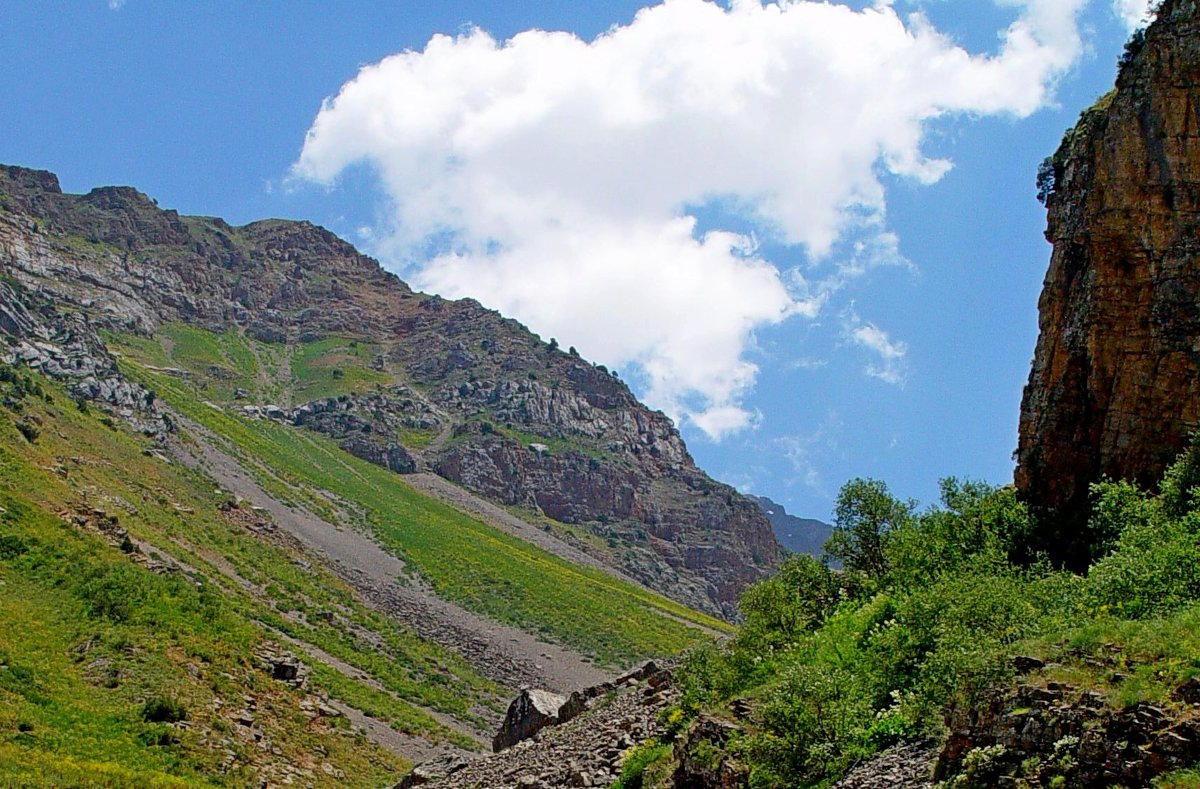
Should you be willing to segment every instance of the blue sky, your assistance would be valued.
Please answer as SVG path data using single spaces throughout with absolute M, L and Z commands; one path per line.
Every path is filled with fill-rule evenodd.
M 677 417 L 697 461 L 716 477 L 780 502 L 797 515 L 828 517 L 838 486 L 853 475 L 882 477 L 901 495 L 929 501 L 943 475 L 1010 481 L 1019 401 L 1036 337 L 1036 302 L 1049 254 L 1033 184 L 1036 168 L 1082 109 L 1112 86 L 1116 58 L 1140 9 L 1136 0 L 938 0 L 838 4 L 674 1 L 644 10 L 639 2 L 381 2 L 331 5 L 312 2 L 80 2 L 0 6 L 0 161 L 56 171 L 68 192 L 109 184 L 134 184 L 167 207 L 242 223 L 269 216 L 308 219 L 335 230 L 414 283 L 453 296 L 470 295 L 620 371 L 640 395 Z

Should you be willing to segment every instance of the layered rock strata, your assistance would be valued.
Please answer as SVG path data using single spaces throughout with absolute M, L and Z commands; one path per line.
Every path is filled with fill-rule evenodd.
M 1189 432 L 1200 424 L 1200 28 L 1196 0 L 1166 0 L 1149 31 L 1131 41 L 1114 91 L 1087 111 L 1043 170 L 1041 184 L 1049 215 L 1047 238 L 1055 246 L 1039 304 L 1040 334 L 1021 410 L 1016 482 L 1023 495 L 1036 508 L 1070 516 L 1086 508 L 1089 484 L 1105 476 L 1151 486 L 1186 443 Z

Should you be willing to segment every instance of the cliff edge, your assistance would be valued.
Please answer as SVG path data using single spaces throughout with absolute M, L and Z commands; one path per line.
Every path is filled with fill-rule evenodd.
M 1166 0 L 1155 23 L 1129 41 L 1115 89 L 1087 111 L 1040 173 L 1040 196 L 1048 207 L 1047 239 L 1055 246 L 1039 303 L 1040 333 L 1021 408 L 1015 484 L 1034 509 L 1070 521 L 1086 512 L 1089 484 L 1105 476 L 1152 486 L 1200 422 L 1200 159 L 1200 6 L 1194 0 Z

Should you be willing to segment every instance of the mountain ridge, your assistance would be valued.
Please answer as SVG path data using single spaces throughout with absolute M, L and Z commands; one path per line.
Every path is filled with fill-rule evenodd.
M 764 511 L 772 525 L 775 536 L 782 546 L 793 553 L 804 553 L 815 556 L 822 556 L 825 543 L 832 532 L 832 526 L 818 519 L 800 517 L 788 513 L 782 505 L 765 496 L 751 496 Z
M 420 294 L 333 234 L 307 222 L 263 220 L 235 228 L 219 219 L 179 216 L 131 187 L 101 187 L 79 196 L 64 194 L 51 173 L 0 166 L 0 251 L 7 252 L 6 275 L 43 299 L 85 314 L 104 333 L 148 338 L 175 324 L 240 334 L 259 357 L 340 342 L 358 347 L 340 367 L 316 357 L 327 377 L 316 390 L 289 386 L 292 370 L 254 371 L 252 385 L 234 387 L 222 401 L 223 407 L 261 407 L 264 413 L 329 434 L 351 453 L 398 471 L 430 470 L 503 506 L 516 507 L 546 521 L 561 536 L 639 582 L 710 612 L 733 618 L 739 591 L 777 565 L 782 556 L 765 518 L 753 503 L 698 470 L 670 419 L 643 407 L 616 376 L 536 337 L 516 322 L 469 300 L 456 301 Z M 187 372 L 218 389 L 230 364 Z

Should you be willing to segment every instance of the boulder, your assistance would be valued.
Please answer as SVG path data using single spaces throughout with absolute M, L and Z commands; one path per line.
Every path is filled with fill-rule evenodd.
M 414 457 L 402 446 L 394 442 L 377 442 L 360 435 L 345 439 L 338 445 L 345 451 L 365 461 L 378 465 L 398 474 L 411 474 L 417 472 L 417 463 Z
M 718 787 L 722 789 L 738 789 L 749 786 L 749 770 L 726 753 L 726 746 L 743 733 L 737 725 L 709 715 L 701 715 L 691 726 L 677 749 L 679 762 L 672 780 L 674 789 L 706 789 Z
M 447 754 L 418 765 L 399 782 L 393 785 L 392 789 L 409 789 L 431 783 L 449 776 L 461 770 L 468 765 L 468 761 L 463 757 L 453 754 Z
M 531 737 L 546 727 L 560 724 L 559 712 L 569 700 L 565 697 L 540 689 L 523 688 L 517 698 L 510 704 L 503 723 L 493 740 L 493 752 L 499 752 Z

